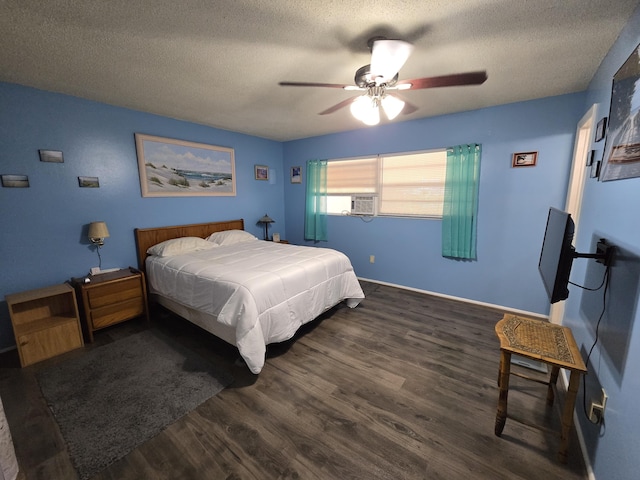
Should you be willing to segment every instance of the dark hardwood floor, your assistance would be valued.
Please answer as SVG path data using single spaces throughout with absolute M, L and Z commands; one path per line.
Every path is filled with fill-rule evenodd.
M 508 419 L 502 438 L 493 434 L 498 394 L 497 379 L 500 347 L 493 328 L 504 312 L 362 281 L 367 298 L 355 310 L 340 305 L 303 329 L 294 340 L 269 347 L 267 363 L 260 375 L 252 375 L 240 360 L 236 349 L 162 309 L 152 309 L 152 327 L 171 334 L 176 341 L 229 368 L 236 382 L 95 477 L 99 479 L 323 479 L 466 479 L 517 479 L 566 480 L 587 478 L 575 433 L 572 437 L 568 465 L 557 463 L 556 453 L 559 442 L 559 402 L 549 409 L 545 403 L 546 387 L 512 376 L 508 410 L 528 423 Z M 59 430 L 41 394 L 35 374 L 41 367 L 80 356 L 86 351 L 147 328 L 144 322 L 135 320 L 96 333 L 95 344 L 21 370 L 15 351 L 0 355 L 0 390 L 24 479 L 76 479 Z

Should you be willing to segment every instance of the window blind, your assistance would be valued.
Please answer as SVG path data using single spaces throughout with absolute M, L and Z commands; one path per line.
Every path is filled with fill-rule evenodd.
M 442 200 L 444 193 L 444 186 L 446 171 L 446 151 L 441 151 L 404 155 L 382 157 L 380 202 L 379 207 L 379 214 L 390 214 L 416 216 L 442 216 Z
M 378 170 L 377 157 L 341 161 L 331 161 L 328 163 L 327 176 L 327 194 L 332 195 L 369 194 L 375 194 L 378 181 Z

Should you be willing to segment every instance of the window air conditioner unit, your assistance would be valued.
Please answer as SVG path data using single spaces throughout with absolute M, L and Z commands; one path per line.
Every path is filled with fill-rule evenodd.
M 351 196 L 351 215 L 358 215 L 375 216 L 377 212 L 376 211 L 376 197 L 371 195 L 357 195 Z

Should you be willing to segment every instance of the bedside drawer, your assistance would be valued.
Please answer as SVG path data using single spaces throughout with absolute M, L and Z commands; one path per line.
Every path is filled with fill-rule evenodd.
M 83 328 L 89 342 L 93 342 L 93 332 L 100 329 L 143 315 L 149 323 L 145 277 L 143 272 L 130 267 L 94 276 L 89 283 L 77 283 L 76 288 L 80 292 Z
M 118 323 L 122 321 L 127 320 L 145 313 L 145 306 L 143 297 L 139 295 L 137 297 L 123 302 L 119 301 L 118 303 L 109 305 L 92 310 L 90 314 L 92 327 L 95 330 Z
M 139 278 L 130 278 L 118 282 L 101 285 L 97 288 L 88 289 L 87 296 L 90 309 L 95 309 L 133 299 L 137 298 L 142 300 L 143 294 Z

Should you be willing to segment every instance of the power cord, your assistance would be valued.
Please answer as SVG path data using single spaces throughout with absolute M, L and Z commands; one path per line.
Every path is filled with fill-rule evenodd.
M 610 266 L 607 265 L 602 282 L 598 288 L 589 288 L 570 282 L 571 284 L 590 291 L 595 291 L 600 290 L 604 285 L 603 298 L 603 306 L 598 319 L 596 326 L 595 339 L 589 351 L 585 362 L 585 366 L 588 370 L 589 363 L 591 355 L 595 347 L 598 342 L 600 325 L 606 311 L 607 299 L 607 295 L 609 287 L 610 277 Z M 601 422 L 598 421 L 592 421 L 587 411 L 586 388 L 586 378 L 583 382 L 583 411 L 585 416 L 590 423 L 597 425 Z

